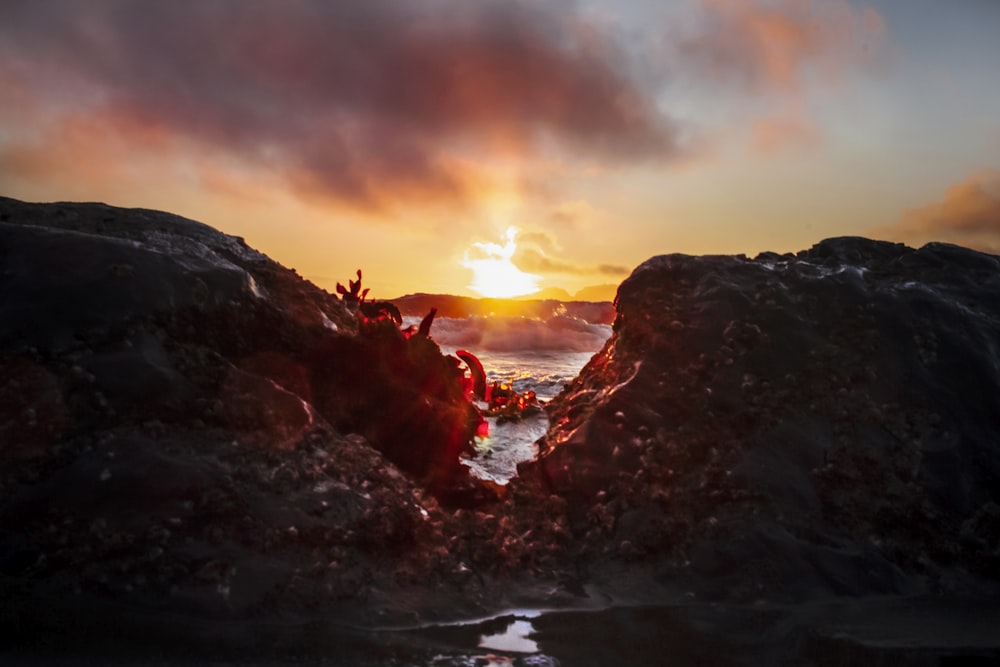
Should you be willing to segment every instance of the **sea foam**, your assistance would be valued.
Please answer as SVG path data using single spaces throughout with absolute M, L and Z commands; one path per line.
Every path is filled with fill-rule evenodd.
M 594 353 L 600 350 L 612 333 L 611 326 L 564 315 L 555 315 L 548 318 L 485 316 L 472 316 L 461 318 L 440 317 L 434 320 L 429 334 L 445 354 L 454 354 L 459 349 L 469 350 L 482 361 L 488 382 L 508 383 L 519 393 L 534 391 L 541 401 L 549 401 L 575 378 Z M 463 461 L 479 477 L 503 484 L 516 474 L 517 464 L 534 458 L 537 454 L 536 440 L 546 433 L 548 426 L 547 415 L 540 413 L 516 422 L 498 424 L 495 417 L 488 418 L 490 437 L 478 443 L 476 456 Z M 417 325 L 421 318 L 414 316 L 403 316 L 403 326 Z
M 535 353 L 541 351 L 580 352 L 597 352 L 611 335 L 611 325 L 597 324 L 573 317 L 557 316 L 546 319 L 537 319 L 521 317 L 483 317 L 475 316 L 464 318 L 437 318 L 432 325 L 431 337 L 443 347 L 465 348 L 477 354 L 481 352 L 518 352 Z M 420 323 L 419 317 L 404 317 L 404 326 Z

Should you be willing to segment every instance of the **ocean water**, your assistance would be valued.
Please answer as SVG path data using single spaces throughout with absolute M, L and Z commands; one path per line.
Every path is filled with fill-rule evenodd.
M 516 392 L 534 391 L 542 403 L 550 400 L 578 375 L 579 371 L 602 346 L 611 335 L 611 326 L 560 315 L 545 319 L 503 317 L 436 318 L 429 333 L 445 354 L 453 354 L 461 348 L 476 355 L 483 364 L 488 383 L 495 381 L 511 384 Z M 494 417 L 486 418 L 490 425 L 489 437 L 477 441 L 476 455 L 463 461 L 476 476 L 503 484 L 516 474 L 517 463 L 535 458 L 537 452 L 536 441 L 549 429 L 545 412 L 516 421 L 497 424 Z M 403 327 L 419 323 L 420 317 L 404 317 Z

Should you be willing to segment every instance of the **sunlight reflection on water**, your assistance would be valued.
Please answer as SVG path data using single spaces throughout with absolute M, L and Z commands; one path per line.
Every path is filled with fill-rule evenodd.
M 478 645 L 481 648 L 519 653 L 533 653 L 538 652 L 539 648 L 536 642 L 529 638 L 535 630 L 530 620 L 513 620 L 503 633 L 482 636 Z

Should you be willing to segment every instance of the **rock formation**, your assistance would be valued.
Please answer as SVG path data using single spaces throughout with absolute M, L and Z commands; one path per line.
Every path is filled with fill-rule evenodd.
M 504 494 L 471 478 L 456 459 L 479 425 L 456 359 L 441 354 L 430 329 L 402 332 L 388 307 L 361 308 L 360 275 L 339 300 L 230 236 L 170 214 L 89 204 L 35 205 L 0 198 L 0 644 L 29 651 L 151 645 L 195 651 L 225 643 L 241 657 L 315 651 L 326 664 L 470 664 L 438 661 L 438 634 L 369 634 L 372 627 L 464 618 L 516 607 L 610 607 L 596 616 L 549 615 L 537 626 L 570 656 L 600 655 L 579 627 L 645 632 L 632 664 L 659 664 L 663 627 L 687 650 L 729 646 L 749 659 L 715 653 L 710 664 L 837 664 L 806 656 L 857 657 L 859 648 L 819 623 L 815 603 L 890 599 L 871 609 L 909 614 L 914 596 L 944 596 L 954 602 L 926 612 L 934 620 L 960 606 L 969 618 L 1000 619 L 1000 258 L 934 243 L 919 249 L 855 238 L 830 239 L 796 255 L 656 257 L 639 266 L 619 288 L 612 338 L 547 409 L 552 423 L 537 461 L 523 464 Z M 996 644 L 975 636 L 982 655 L 996 655 Z
M 323 291 L 234 238 L 195 222 L 161 212 L 120 209 L 98 204 L 30 204 L 0 198 L 0 560 L 3 630 L 17 636 L 33 618 L 59 619 L 62 606 L 72 623 L 107 625 L 107 619 L 84 611 L 101 601 L 205 616 L 244 617 L 282 610 L 331 609 L 371 598 L 375 588 L 450 578 L 464 554 L 449 555 L 436 495 L 451 503 L 471 503 L 483 489 L 457 460 L 479 423 L 478 413 L 465 397 L 457 359 L 444 356 L 427 336 L 405 338 L 392 321 L 360 333 L 356 306 Z
M 656 257 L 639 266 L 619 289 L 613 337 L 549 408 L 552 424 L 540 461 L 522 465 L 519 485 L 564 498 L 569 509 L 567 519 L 583 559 L 655 564 L 657 579 L 712 597 L 730 599 L 810 599 L 818 596 L 993 591 L 1000 580 L 1000 258 L 945 244 L 930 244 L 920 249 L 856 238 L 837 238 L 794 255 Z

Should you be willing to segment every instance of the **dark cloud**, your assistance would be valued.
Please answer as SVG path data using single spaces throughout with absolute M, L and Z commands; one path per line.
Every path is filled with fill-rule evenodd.
M 475 193 L 476 179 L 460 160 L 495 151 L 529 157 L 551 147 L 588 160 L 623 162 L 669 159 L 678 152 L 676 130 L 637 83 L 612 39 L 600 39 L 577 16 L 514 0 L 330 1 L 190 0 L 150 3 L 121 0 L 27 2 L 8 0 L 0 10 L 0 82 L 17 88 L 27 107 L 76 109 L 113 128 L 157 128 L 198 146 L 281 172 L 301 191 L 372 209 L 409 199 L 461 201 Z M 30 140 L 12 134 L 0 151 Z M 35 137 L 31 146 L 46 151 L 44 138 Z
M 596 268 L 595 272 L 599 274 L 610 276 L 620 276 L 629 274 L 632 269 L 623 265 L 605 264 L 599 264 Z
M 964 180 L 948 188 L 940 201 L 904 212 L 899 221 L 894 225 L 876 230 L 878 234 L 914 242 L 941 240 L 952 242 L 992 252 L 1000 251 L 1000 171 L 993 169 L 984 169 L 972 174 Z

